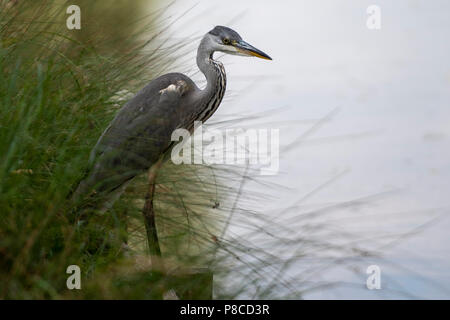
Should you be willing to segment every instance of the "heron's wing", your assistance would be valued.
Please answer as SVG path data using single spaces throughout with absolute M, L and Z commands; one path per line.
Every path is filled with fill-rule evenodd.
M 109 192 L 118 188 L 138 174 L 151 167 L 168 148 L 171 142 L 171 133 L 181 125 L 186 118 L 186 111 L 183 107 L 189 98 L 189 94 L 196 90 L 195 84 L 188 78 L 181 74 L 168 74 L 153 81 L 143 89 L 132 99 L 122 107 L 114 119 L 99 139 L 91 155 L 92 168 L 87 178 L 80 183 L 78 194 L 90 193 L 93 189 L 97 192 Z

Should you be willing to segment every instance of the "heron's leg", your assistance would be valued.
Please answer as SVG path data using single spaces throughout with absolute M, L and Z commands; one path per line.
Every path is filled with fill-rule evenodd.
M 162 158 L 150 168 L 148 174 L 148 179 L 149 185 L 147 193 L 145 199 L 145 204 L 143 209 L 143 213 L 147 235 L 148 244 L 153 268 L 162 271 L 163 267 L 161 259 L 161 252 L 157 232 L 155 218 L 155 213 L 153 204 L 153 200 L 155 191 L 155 186 L 157 172 L 161 166 L 162 162 Z

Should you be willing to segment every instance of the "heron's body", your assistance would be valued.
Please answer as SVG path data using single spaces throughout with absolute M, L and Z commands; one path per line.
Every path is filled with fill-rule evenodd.
M 149 169 L 165 154 L 170 150 L 172 144 L 171 137 L 173 130 L 180 128 L 184 128 L 192 132 L 195 120 L 204 122 L 212 116 L 219 106 L 224 96 L 226 87 L 226 74 L 222 63 L 213 59 L 213 53 L 226 45 L 216 44 L 216 38 L 227 37 L 246 45 L 261 57 L 268 58 L 266 55 L 242 41 L 239 35 L 232 30 L 224 27 L 217 27 L 203 37 L 197 55 L 197 65 L 207 79 L 207 86 L 202 90 L 188 77 L 179 73 L 170 73 L 153 80 L 134 97 L 124 105 L 99 139 L 91 154 L 91 169 L 87 176 L 79 185 L 73 196 L 78 199 L 91 194 L 109 195 L 115 191 L 123 189 L 124 184 L 132 179 L 137 175 Z M 237 54 L 237 49 L 230 49 L 233 53 Z

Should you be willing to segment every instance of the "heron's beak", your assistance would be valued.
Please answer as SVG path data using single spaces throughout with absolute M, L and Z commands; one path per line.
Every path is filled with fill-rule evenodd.
M 242 40 L 238 41 L 233 44 L 237 51 L 242 54 L 248 56 L 253 56 L 264 59 L 268 60 L 272 60 L 272 58 L 260 50 L 256 48 Z

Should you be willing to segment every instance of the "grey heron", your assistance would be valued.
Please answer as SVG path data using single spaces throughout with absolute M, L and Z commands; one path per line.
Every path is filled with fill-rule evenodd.
M 272 60 L 268 55 L 244 41 L 238 33 L 228 27 L 217 26 L 203 36 L 197 51 L 197 64 L 207 81 L 206 87 L 202 90 L 186 75 L 179 73 L 168 73 L 153 80 L 122 107 L 99 139 L 91 153 L 90 162 L 90 169 L 85 178 L 81 181 L 73 194 L 73 198 L 78 200 L 94 197 L 96 202 L 107 203 L 109 207 L 134 177 L 149 169 L 150 188 L 147 195 L 144 216 L 146 216 L 147 230 L 154 228 L 153 203 L 154 183 L 157 169 L 173 145 L 170 137 L 175 129 L 184 128 L 192 132 L 194 128 L 194 121 L 206 121 L 214 114 L 224 97 L 226 85 L 226 74 L 222 63 L 213 58 L 215 51 L 234 55 L 251 56 Z

